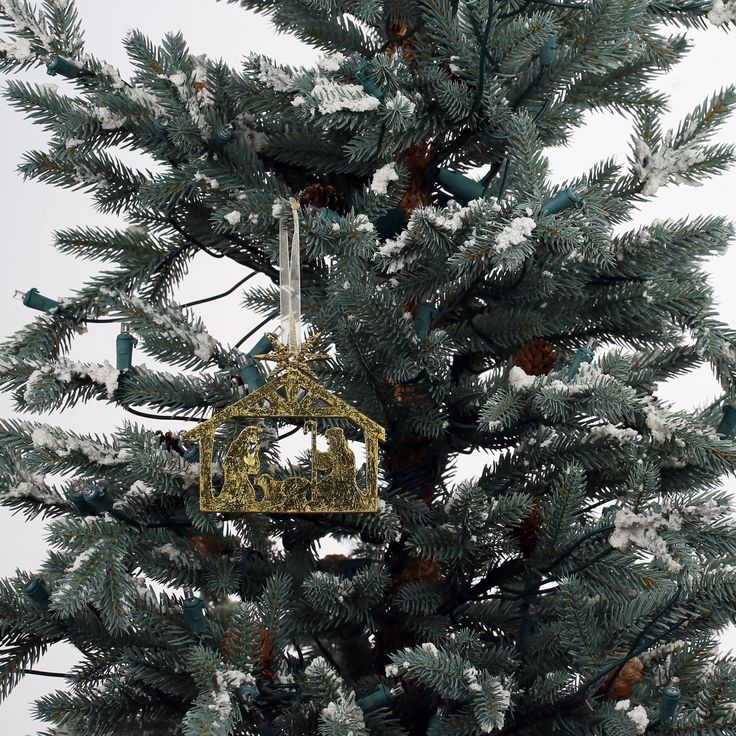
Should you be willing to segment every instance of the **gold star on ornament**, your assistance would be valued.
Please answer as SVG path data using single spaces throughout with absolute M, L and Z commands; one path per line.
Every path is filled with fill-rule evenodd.
M 271 353 L 252 356 L 256 359 L 270 361 L 276 364 L 268 377 L 276 376 L 283 371 L 295 368 L 315 379 L 317 375 L 307 366 L 308 362 L 330 359 L 328 355 L 310 351 L 320 336 L 320 333 L 316 333 L 304 342 L 300 348 L 296 350 L 281 342 L 272 334 L 266 335 L 273 347 Z

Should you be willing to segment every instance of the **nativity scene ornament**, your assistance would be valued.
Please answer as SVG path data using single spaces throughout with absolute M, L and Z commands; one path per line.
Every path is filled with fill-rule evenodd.
M 291 204 L 294 229 L 291 248 L 283 219 L 279 229 L 281 337 L 287 336 L 285 344 L 269 333 L 272 353 L 254 357 L 276 363 L 266 384 L 184 434 L 184 440 L 200 442 L 200 509 L 205 512 L 286 514 L 319 513 L 368 513 L 378 511 L 378 443 L 386 438 L 381 426 L 320 385 L 308 362 L 327 358 L 311 351 L 318 334 L 302 343 L 298 203 L 292 197 Z M 301 425 L 305 434 L 311 433 L 311 473 L 309 477 L 299 476 L 277 479 L 262 471 L 260 459 L 261 434 L 265 432 L 264 419 Z M 219 427 L 228 421 L 259 421 L 245 427 L 230 444 L 223 460 L 223 482 L 219 492 L 215 491 L 213 468 L 215 438 Z M 360 487 L 356 475 L 355 456 L 338 422 L 348 422 L 362 431 L 365 447 L 364 488 Z M 318 450 L 317 440 L 320 429 L 324 429 L 328 449 Z

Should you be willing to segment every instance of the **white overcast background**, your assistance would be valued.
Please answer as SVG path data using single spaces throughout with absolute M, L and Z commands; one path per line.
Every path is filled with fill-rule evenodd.
M 115 225 L 119 220 L 93 211 L 90 196 L 20 179 L 16 172 L 23 151 L 44 148 L 46 135 L 0 100 L 0 129 L 4 143 L 0 148 L 0 205 L 4 258 L 0 278 L 0 335 L 10 335 L 35 315 L 12 297 L 14 291 L 36 287 L 51 298 L 67 295 L 98 269 L 98 265 L 58 254 L 51 246 L 54 230 L 77 225 Z M 238 68 L 243 56 L 251 52 L 263 53 L 282 63 L 309 64 L 318 54 L 295 39 L 277 34 L 268 19 L 215 0 L 134 0 L 118 1 L 76 0 L 85 26 L 88 51 L 120 68 L 124 78 L 131 70 L 120 41 L 130 28 L 138 28 L 157 43 L 165 32 L 182 30 L 192 52 L 222 59 Z M 666 127 L 675 127 L 680 118 L 716 90 L 736 81 L 736 48 L 734 37 L 715 27 L 704 31 L 688 31 L 694 47 L 688 59 L 654 84 L 672 98 Z M 587 170 L 593 163 L 612 155 L 623 161 L 628 153 L 630 122 L 613 114 L 594 114 L 568 147 L 549 150 L 553 178 L 560 181 Z M 670 186 L 659 191 L 656 200 L 642 207 L 634 225 L 650 223 L 652 219 L 707 214 L 727 214 L 736 220 L 736 170 L 698 187 Z M 45 536 L 42 522 L 29 523 L 0 507 L 0 576 L 12 575 L 16 568 L 33 570 L 45 555 Z M 28 676 L 0 707 L 3 736 L 35 733 L 42 726 L 31 718 L 30 703 L 35 697 L 64 685 L 64 680 Z M 183 287 L 181 302 L 224 291 L 247 273 L 238 265 L 200 255 Z M 231 345 L 256 324 L 254 317 L 241 309 L 239 292 L 229 298 L 197 308 L 214 337 Z M 90 404 L 43 416 L 39 420 L 84 432 L 107 433 L 131 415 L 108 404 Z M 707 404 L 722 395 L 707 366 L 661 388 L 659 395 L 683 409 Z M 736 247 L 730 254 L 712 261 L 710 271 L 724 321 L 736 324 Z M 71 355 L 76 360 L 115 362 L 115 326 L 91 324 L 89 332 L 74 345 Z M 38 668 L 66 672 L 76 659 L 73 648 L 57 644 L 39 663 Z M 473 456 L 458 469 L 458 476 L 476 476 L 482 467 L 482 457 Z M 736 119 L 717 136 L 720 141 L 736 142 Z M 11 401 L 0 394 L 0 417 L 13 416 Z M 23 78 L 43 82 L 51 81 L 41 70 L 23 74 Z M 736 646 L 736 634 L 726 633 L 723 648 Z M 147 425 L 166 430 L 176 425 L 151 421 Z M 69 83 L 58 77 L 53 80 L 63 88 Z M 133 359 L 145 360 L 139 353 Z

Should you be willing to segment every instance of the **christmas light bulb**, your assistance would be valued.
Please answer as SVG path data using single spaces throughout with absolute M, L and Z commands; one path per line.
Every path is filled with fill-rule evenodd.
M 437 313 L 437 308 L 431 302 L 422 302 L 417 307 L 415 313 L 413 325 L 415 333 L 418 337 L 423 338 L 427 336 L 429 332 L 431 324 Z
M 241 364 L 238 369 L 238 374 L 245 385 L 246 385 L 250 394 L 265 385 L 265 380 L 258 366 L 249 354 Z
M 69 79 L 73 79 L 85 76 L 89 76 L 90 73 L 73 62 L 55 53 L 51 53 L 45 57 L 45 61 L 47 68 L 47 74 L 53 76 L 58 74 Z
M 119 334 L 116 339 L 116 367 L 118 371 L 124 371 L 129 370 L 132 366 L 132 361 L 133 349 L 137 344 L 137 339 L 130 334 L 131 324 L 123 321 Z
M 86 501 L 83 494 L 83 483 L 77 481 L 72 484 L 70 489 L 65 494 L 66 498 L 71 502 L 80 516 L 85 516 L 94 515 L 95 511 L 93 507 L 89 504 Z
M 440 168 L 437 177 L 437 182 L 458 201 L 465 205 L 471 201 L 477 199 L 482 198 L 485 192 L 485 187 L 482 183 L 452 171 L 448 169 Z
M 736 406 L 727 403 L 723 408 L 723 416 L 719 424 L 717 431 L 718 434 L 725 438 L 730 438 L 736 426 Z
M 681 696 L 681 691 L 679 685 L 680 681 L 678 677 L 672 677 L 667 687 L 661 689 L 661 694 L 659 716 L 659 721 L 663 723 L 671 723 L 676 714 Z
M 184 599 L 182 603 L 182 609 L 186 622 L 190 629 L 196 636 L 200 637 L 206 633 L 208 628 L 208 624 L 204 614 L 204 600 L 191 596 Z
M 442 725 L 442 720 L 447 713 L 447 708 L 444 704 L 440 704 L 434 714 L 430 719 L 427 728 L 427 732 L 428 736 L 435 736 L 435 734 L 439 733 Z
M 595 339 L 590 339 L 585 347 L 581 348 L 577 351 L 569 368 L 568 373 L 568 380 L 571 380 L 576 377 L 583 363 L 591 363 L 594 357 L 594 351 L 597 346 L 599 341 Z
M 365 91 L 380 100 L 384 98 L 384 92 L 378 85 L 370 80 L 367 75 L 368 74 L 369 64 L 367 61 L 361 61 L 355 68 L 353 73 L 363 87 Z
M 227 144 L 234 140 L 236 134 L 235 127 L 230 123 L 226 123 L 226 124 L 215 129 L 212 133 L 208 141 L 208 148 L 210 153 L 217 154 L 221 152 Z
M 547 216 L 556 214 L 580 203 L 585 195 L 589 190 L 586 185 L 579 185 L 575 187 L 568 187 L 543 204 L 540 210 L 540 215 Z
M 248 355 L 254 356 L 267 355 L 273 348 L 272 341 L 268 335 L 264 335 L 248 352 Z M 271 334 L 278 339 L 280 332 L 280 328 L 278 328 L 278 333 L 275 332 Z
M 24 591 L 26 595 L 30 600 L 44 608 L 48 607 L 50 600 L 50 594 L 41 578 L 35 578 L 25 585 Z
M 383 240 L 394 238 L 403 230 L 407 223 L 407 219 L 404 212 L 401 208 L 395 207 L 389 210 L 378 218 L 375 223 L 376 231 Z
M 549 36 L 541 48 L 539 54 L 539 58 L 541 66 L 546 67 L 550 66 L 554 63 L 557 49 L 558 37 L 554 35 Z
M 154 118 L 154 127 L 158 139 L 163 141 L 167 139 L 169 134 L 173 118 L 169 115 L 165 113 L 161 113 Z
M 59 302 L 43 295 L 34 287 L 26 292 L 16 290 L 14 296 L 22 301 L 25 306 L 40 311 L 49 312 L 59 307 Z
M 243 683 L 238 688 L 238 694 L 241 699 L 246 702 L 250 702 L 256 698 L 260 694 L 258 688 L 255 684 L 251 684 Z
M 357 703 L 364 712 L 368 713 L 377 709 L 390 707 L 392 701 L 404 693 L 404 687 L 400 684 L 390 687 L 381 683 L 373 692 L 357 701 Z
M 82 496 L 85 502 L 89 504 L 97 513 L 106 513 L 112 511 L 113 507 L 113 503 L 102 487 L 96 484 L 90 484 L 85 487 L 82 492 Z

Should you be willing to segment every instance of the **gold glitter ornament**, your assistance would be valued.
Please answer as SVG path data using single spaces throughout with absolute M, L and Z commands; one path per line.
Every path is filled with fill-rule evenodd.
M 272 353 L 253 357 L 276 363 L 266 384 L 182 435 L 185 440 L 200 442 L 200 509 L 206 512 L 286 514 L 324 513 L 368 513 L 378 511 L 378 443 L 386 438 L 381 426 L 317 383 L 316 376 L 306 363 L 328 357 L 311 351 L 318 334 L 301 343 L 299 275 L 298 203 L 291 199 L 295 235 L 290 254 L 283 224 L 280 229 L 281 313 L 282 335 L 286 335 L 286 343 L 282 343 L 272 335 L 267 335 L 273 347 Z M 277 479 L 261 469 L 260 446 L 266 420 L 295 424 L 311 435 L 311 472 L 309 477 L 298 476 Z M 229 446 L 222 463 L 224 478 L 222 488 L 215 493 L 212 466 L 216 434 L 221 426 L 232 420 L 259 420 L 246 426 Z M 341 419 L 362 431 L 365 448 L 365 467 L 363 488 L 357 482 L 355 457 L 342 429 L 334 424 Z M 317 449 L 318 430 L 322 427 L 327 441 L 327 450 Z

